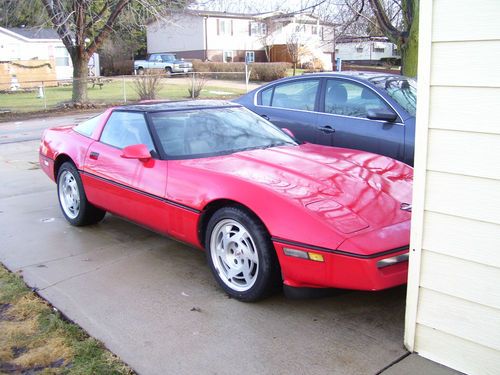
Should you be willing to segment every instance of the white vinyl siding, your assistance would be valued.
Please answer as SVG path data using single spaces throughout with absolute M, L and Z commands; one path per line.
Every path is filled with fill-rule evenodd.
M 479 0 L 475 2 L 459 2 L 451 0 L 434 0 L 430 2 L 421 2 L 419 61 L 419 110 L 417 116 L 414 195 L 410 267 L 408 286 L 405 344 L 411 350 L 423 356 L 463 372 L 473 374 L 497 374 L 500 366 L 500 121 L 495 111 L 500 101 L 500 71 L 492 66 L 491 61 L 500 61 L 500 25 L 497 19 L 500 12 L 500 0 Z

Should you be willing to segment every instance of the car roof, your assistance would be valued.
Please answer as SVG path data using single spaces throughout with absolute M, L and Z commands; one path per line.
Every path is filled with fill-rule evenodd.
M 241 107 L 240 104 L 224 100 L 183 100 L 179 101 L 145 101 L 135 104 L 115 107 L 114 110 L 119 110 L 147 112 L 174 111 L 197 109 L 226 108 L 224 107 Z
M 327 72 L 307 73 L 303 74 L 304 75 L 288 77 L 281 80 L 291 80 L 299 78 L 316 77 L 330 77 L 349 78 L 353 78 L 362 81 L 382 80 L 393 79 L 408 79 L 408 77 L 399 74 L 393 73 L 380 72 L 364 71 L 346 71 L 342 72 Z

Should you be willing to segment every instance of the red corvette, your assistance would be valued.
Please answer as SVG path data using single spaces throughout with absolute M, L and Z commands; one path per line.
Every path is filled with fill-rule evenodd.
M 283 283 L 289 287 L 325 288 L 329 287 L 366 290 L 378 290 L 404 284 L 407 277 L 413 169 L 399 161 L 366 152 L 298 143 L 285 132 L 237 104 L 217 101 L 185 101 L 115 107 L 77 126 L 51 128 L 44 133 L 40 148 L 40 164 L 45 173 L 56 182 L 61 209 L 66 219 L 75 226 L 98 223 L 108 211 L 207 251 L 208 264 L 221 287 L 232 297 L 246 301 L 258 300 Z

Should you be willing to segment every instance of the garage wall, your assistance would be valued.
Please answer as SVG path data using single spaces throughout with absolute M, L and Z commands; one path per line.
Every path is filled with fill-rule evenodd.
M 410 350 L 460 371 L 472 374 L 498 374 L 500 367 L 500 118 L 497 111 L 500 107 L 500 71 L 497 63 L 500 59 L 500 0 L 457 1 L 451 0 L 420 1 L 420 29 L 417 124 L 412 232 L 405 333 L 405 344 Z

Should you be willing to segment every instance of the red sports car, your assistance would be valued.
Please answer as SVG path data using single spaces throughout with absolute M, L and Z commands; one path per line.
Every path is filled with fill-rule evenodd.
M 219 284 L 232 297 L 246 301 L 259 300 L 282 283 L 291 288 L 343 288 L 365 290 L 379 290 L 406 283 L 413 169 L 393 159 L 365 152 L 310 144 L 300 144 L 290 135 L 237 104 L 218 101 L 183 101 L 115 107 L 79 125 L 53 128 L 44 133 L 40 148 L 40 164 L 45 173 L 56 182 L 60 205 L 65 218 L 74 226 L 98 223 L 107 212 L 118 215 L 206 251 L 208 263 Z

